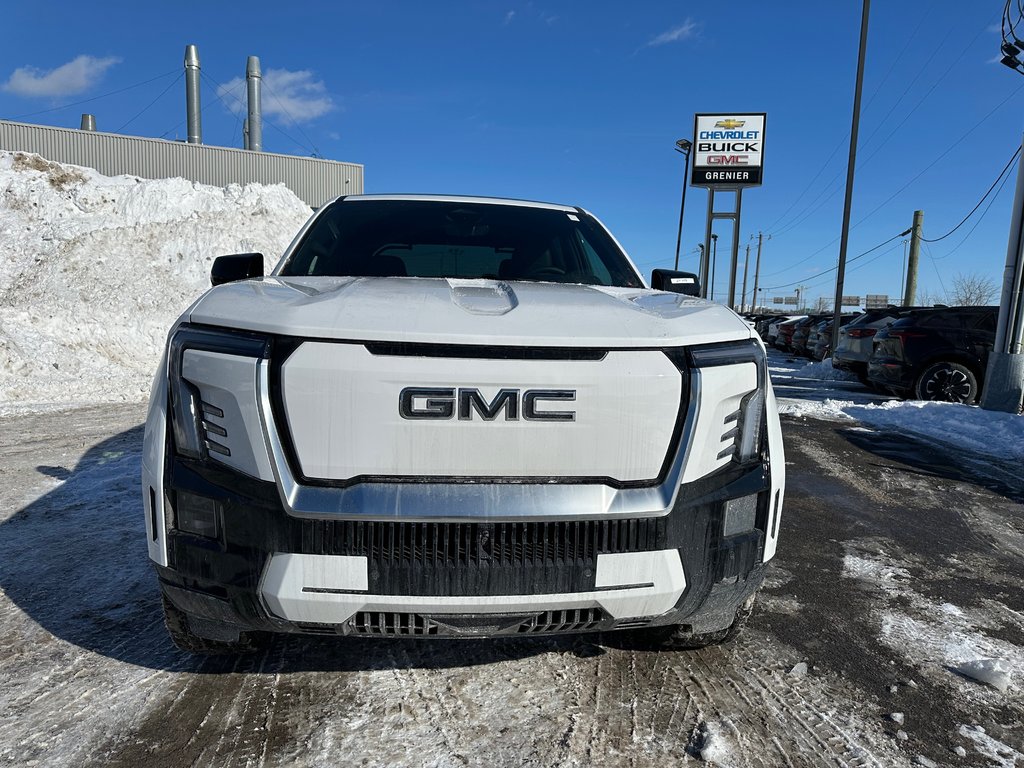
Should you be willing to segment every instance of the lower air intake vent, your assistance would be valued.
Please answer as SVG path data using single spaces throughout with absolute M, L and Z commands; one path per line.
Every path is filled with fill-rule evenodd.
M 354 634 L 372 635 L 417 636 L 433 635 L 438 633 L 438 626 L 431 620 L 418 614 L 393 612 L 357 612 L 350 622 L 349 627 Z
M 606 616 L 600 608 L 589 608 L 587 609 L 574 609 L 551 611 L 544 612 L 522 623 L 518 629 L 518 633 L 576 632 L 589 631 L 595 629 Z

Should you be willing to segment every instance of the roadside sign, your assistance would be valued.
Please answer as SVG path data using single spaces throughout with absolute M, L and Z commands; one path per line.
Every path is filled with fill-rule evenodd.
M 799 302 L 799 296 L 789 296 L 784 298 L 784 304 L 796 306 Z
M 861 297 L 857 296 L 842 296 L 841 300 L 842 306 L 860 306 L 861 301 Z
M 785 303 L 785 299 L 786 298 L 777 296 L 778 297 L 773 297 L 772 302 L 774 304 L 783 304 Z
M 865 297 L 865 309 L 877 309 L 886 308 L 889 304 L 889 296 L 881 294 L 867 294 Z
M 762 164 L 764 149 L 765 113 L 730 113 L 726 114 L 695 114 L 695 120 L 691 185 L 726 190 L 762 185 Z

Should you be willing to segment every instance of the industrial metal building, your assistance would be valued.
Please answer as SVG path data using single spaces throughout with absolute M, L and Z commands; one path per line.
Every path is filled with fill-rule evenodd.
M 359 164 L 148 138 L 20 123 L 0 120 L 0 150 L 31 152 L 55 162 L 91 167 L 106 175 L 133 175 L 151 179 L 178 177 L 216 186 L 257 182 L 266 184 L 283 183 L 310 206 L 316 208 L 338 195 L 363 193 L 363 166 Z

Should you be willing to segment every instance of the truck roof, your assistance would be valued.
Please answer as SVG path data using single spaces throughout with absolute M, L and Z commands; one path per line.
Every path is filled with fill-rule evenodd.
M 389 200 L 412 201 L 427 201 L 507 205 L 556 210 L 568 212 L 576 212 L 583 210 L 577 207 L 545 202 L 496 197 L 422 194 L 399 194 L 341 195 L 331 202 L 342 200 L 347 201 L 374 201 Z

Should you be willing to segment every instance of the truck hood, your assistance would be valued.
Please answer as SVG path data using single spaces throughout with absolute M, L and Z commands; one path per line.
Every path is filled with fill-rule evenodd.
M 194 304 L 187 316 L 190 322 L 308 338 L 366 341 L 394 341 L 445 344 L 496 344 L 506 346 L 635 347 L 683 346 L 751 338 L 751 329 L 731 310 L 705 300 L 654 290 L 536 282 L 397 277 L 269 277 L 221 285 L 209 291 Z

